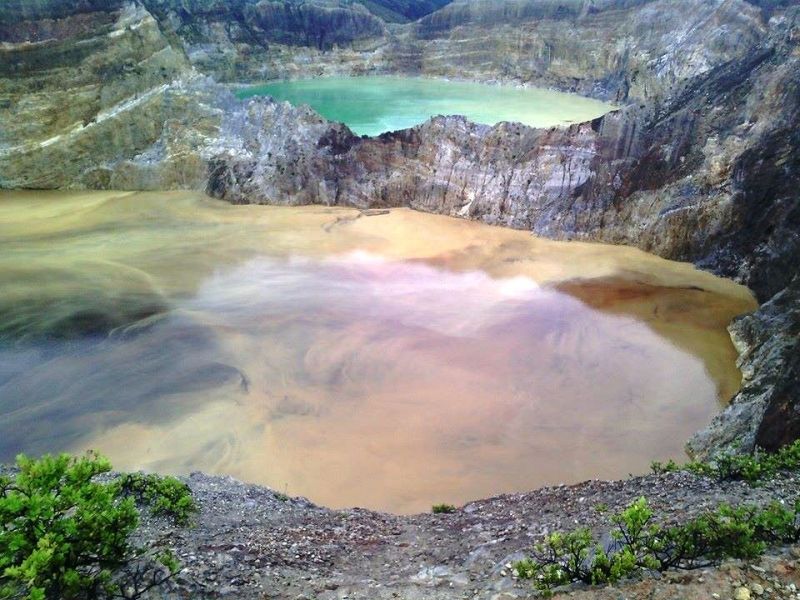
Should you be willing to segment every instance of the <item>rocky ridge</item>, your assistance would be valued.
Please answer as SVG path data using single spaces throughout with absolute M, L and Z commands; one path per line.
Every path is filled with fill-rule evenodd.
M 195 474 L 186 479 L 201 509 L 191 528 L 176 528 L 166 521 L 146 516 L 139 536 L 151 546 L 174 548 L 184 567 L 168 590 L 177 597 L 208 598 L 375 599 L 436 600 L 463 599 L 507 600 L 536 597 L 529 583 L 515 579 L 509 564 L 526 556 L 533 543 L 549 533 L 587 525 L 600 537 L 612 528 L 609 516 L 643 495 L 665 522 L 681 521 L 724 503 L 765 504 L 777 498 L 790 504 L 800 492 L 796 478 L 780 478 L 755 488 L 741 482 L 720 483 L 681 472 L 612 482 L 590 481 L 572 486 L 557 486 L 523 494 L 511 494 L 469 503 L 451 514 L 399 516 L 359 509 L 332 510 L 315 506 L 303 498 L 291 498 L 263 487 L 243 484 L 232 479 Z M 800 578 L 800 548 L 772 549 L 760 563 L 749 566 L 737 561 L 701 571 L 667 573 L 661 578 L 627 582 L 603 589 L 577 585 L 564 590 L 580 598 L 733 598 L 743 587 L 755 597 L 796 599 Z

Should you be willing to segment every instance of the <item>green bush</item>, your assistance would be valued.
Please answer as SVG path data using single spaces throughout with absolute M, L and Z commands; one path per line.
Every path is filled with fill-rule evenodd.
M 680 471 L 688 471 L 703 476 L 723 481 L 740 480 L 755 484 L 775 476 L 781 472 L 792 472 L 800 469 L 800 439 L 792 444 L 784 447 L 772 454 L 757 450 L 753 455 L 747 454 L 724 453 L 708 462 L 693 461 L 680 465 L 671 459 L 667 463 L 655 462 L 651 463 L 651 469 L 653 473 L 658 474 Z
M 437 504 L 432 506 L 432 514 L 448 514 L 456 512 L 456 507 L 452 505 L 448 504 Z
M 125 497 L 118 481 L 99 481 L 96 476 L 109 473 L 112 465 L 94 452 L 83 457 L 77 458 L 68 455 L 46 456 L 36 460 L 21 456 L 17 460 L 18 472 L 13 476 L 0 476 L 0 599 L 53 600 L 73 600 L 140 597 L 147 590 L 162 584 L 178 570 L 177 562 L 170 552 L 143 549 L 131 544 L 130 537 L 139 523 L 134 497 Z M 169 483 L 144 499 L 155 507 L 172 506 L 175 496 L 174 484 Z M 187 506 L 178 499 L 178 504 L 183 511 Z M 159 493 L 165 489 L 168 493 L 167 499 Z
M 609 543 L 603 545 L 596 540 L 589 529 L 583 528 L 567 533 L 553 533 L 534 547 L 532 556 L 514 564 L 513 569 L 519 578 L 533 580 L 535 587 L 546 595 L 551 595 L 553 588 L 574 582 L 605 584 L 645 573 L 675 568 L 686 569 L 700 568 L 717 564 L 725 558 L 755 558 L 763 552 L 769 543 L 796 542 L 800 537 L 797 505 L 791 510 L 776 502 L 765 508 L 720 506 L 716 511 L 705 513 L 681 525 L 666 527 L 655 522 L 653 513 L 645 499 L 641 497 L 611 519 L 614 525 Z
M 118 489 L 118 495 L 124 498 L 133 497 L 138 504 L 149 507 L 154 515 L 171 518 L 177 525 L 188 525 L 191 516 L 198 510 L 187 485 L 174 477 L 140 473 L 122 474 L 115 483 Z
M 655 461 L 651 462 L 650 467 L 652 473 L 657 475 L 660 474 L 670 473 L 679 471 L 684 468 L 672 459 L 671 459 L 665 463 L 659 461 Z

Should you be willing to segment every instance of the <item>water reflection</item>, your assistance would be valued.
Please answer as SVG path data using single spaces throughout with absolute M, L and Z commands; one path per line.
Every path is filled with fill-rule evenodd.
M 15 453 L 100 448 L 120 467 L 182 472 L 195 469 L 232 474 L 336 506 L 361 505 L 400 511 L 424 510 L 437 501 L 456 502 L 545 483 L 622 475 L 645 468 L 651 459 L 679 456 L 684 439 L 713 414 L 739 383 L 733 350 L 723 328 L 732 315 L 752 307 L 752 298 L 737 285 L 629 249 L 539 241 L 526 234 L 407 211 L 367 218 L 347 209 L 230 207 L 193 195 L 11 194 L 0 197 L 0 317 L 0 458 L 7 460 Z

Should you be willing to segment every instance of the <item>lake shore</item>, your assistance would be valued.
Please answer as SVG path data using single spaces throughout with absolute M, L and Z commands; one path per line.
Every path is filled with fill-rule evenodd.
M 529 583 L 516 580 L 507 565 L 523 557 L 532 544 L 548 533 L 586 526 L 600 535 L 611 528 L 609 516 L 643 495 L 662 518 L 680 522 L 724 502 L 764 504 L 776 499 L 791 504 L 800 496 L 800 480 L 782 475 L 755 488 L 743 482 L 719 482 L 685 473 L 643 476 L 619 481 L 591 481 L 571 486 L 558 486 L 467 503 L 453 514 L 401 516 L 358 509 L 332 510 L 259 486 L 244 484 L 228 477 L 214 477 L 198 473 L 185 478 L 201 508 L 194 527 L 180 530 L 162 519 L 145 518 L 140 534 L 142 541 L 175 549 L 185 568 L 172 584 L 172 593 L 193 598 L 359 599 L 452 600 L 465 598 L 504 600 L 535 597 Z M 588 589 L 578 584 L 566 589 L 573 597 L 646 599 L 732 597 L 739 587 L 769 588 L 768 598 L 795 598 L 790 585 L 800 586 L 800 547 L 773 548 L 751 568 L 740 561 L 729 561 L 718 567 L 688 572 L 667 572 L 662 577 Z

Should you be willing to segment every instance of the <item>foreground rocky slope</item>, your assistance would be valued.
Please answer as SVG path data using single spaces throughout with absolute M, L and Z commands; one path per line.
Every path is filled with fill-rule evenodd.
M 625 0 L 545 2 L 530 0 L 458 1 L 406 27 L 391 26 L 365 9 L 343 4 L 264 3 L 200 1 L 178 5 L 166 0 L 65 3 L 58 0 L 13 1 L 0 9 L 0 120 L 0 187 L 76 187 L 132 189 L 195 188 L 232 202 L 347 204 L 362 207 L 405 206 L 531 230 L 550 237 L 632 244 L 666 257 L 692 261 L 751 286 L 765 307 L 734 325 L 747 383 L 723 418 L 690 442 L 691 451 L 703 457 L 731 444 L 745 449 L 795 438 L 797 431 L 797 285 L 800 233 L 800 10 L 795 2 Z M 395 72 L 458 76 L 550 85 L 619 101 L 622 108 L 593 122 L 540 131 L 512 123 L 487 128 L 457 117 L 437 118 L 413 129 L 365 140 L 305 109 L 258 99 L 243 103 L 202 73 L 226 79 L 335 73 Z
M 613 528 L 608 516 L 644 495 L 664 520 L 685 520 L 722 502 L 763 504 L 775 499 L 792 502 L 800 492 L 796 478 L 780 478 L 758 488 L 742 483 L 720 483 L 686 474 L 674 473 L 612 482 L 592 481 L 573 486 L 560 486 L 523 494 L 508 495 L 469 503 L 452 514 L 436 515 L 396 516 L 359 509 L 330 510 L 256 486 L 245 485 L 231 479 L 194 474 L 187 480 L 201 508 L 194 528 L 175 528 L 162 519 L 147 519 L 140 535 L 153 546 L 174 547 L 185 568 L 172 584 L 172 593 L 195 598 L 314 598 L 318 600 L 400 598 L 412 600 L 476 598 L 498 600 L 534 597 L 529 582 L 516 581 L 507 565 L 525 556 L 532 544 L 550 532 L 569 530 L 581 523 L 601 534 Z M 717 598 L 730 598 L 744 585 L 767 598 L 795 598 L 800 579 L 799 549 L 771 551 L 754 569 L 737 562 L 701 571 L 668 573 L 661 579 L 625 583 L 604 589 L 574 587 L 571 593 L 590 598 Z

